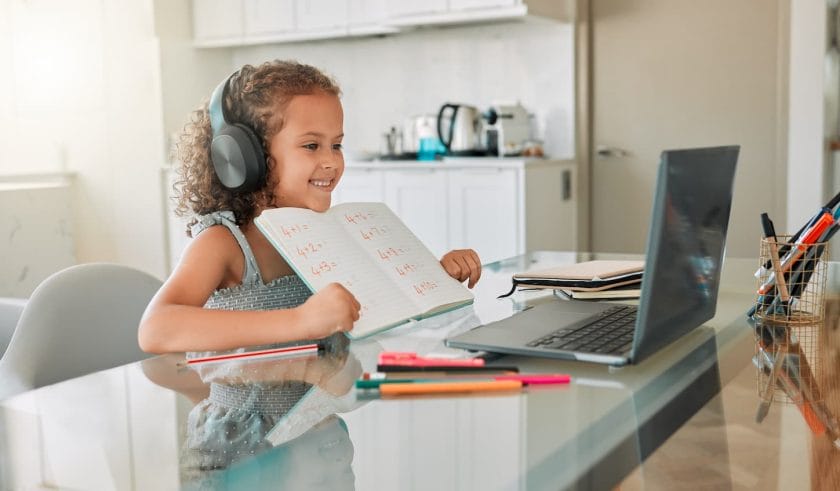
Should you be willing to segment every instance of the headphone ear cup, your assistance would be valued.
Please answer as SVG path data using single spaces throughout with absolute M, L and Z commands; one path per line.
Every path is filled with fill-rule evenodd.
M 211 157 L 215 172 L 222 184 L 227 188 L 237 192 L 250 192 L 255 190 L 264 182 L 266 164 L 263 150 L 258 138 L 249 128 L 240 124 L 226 125 L 219 130 L 211 142 Z

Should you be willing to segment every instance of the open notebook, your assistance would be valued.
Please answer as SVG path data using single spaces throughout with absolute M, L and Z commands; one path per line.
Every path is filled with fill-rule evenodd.
M 346 287 L 361 304 L 361 316 L 348 336 L 359 338 L 408 322 L 472 303 L 474 294 L 446 273 L 437 259 L 385 204 L 379 203 L 344 203 L 322 213 L 300 208 L 279 208 L 266 210 L 254 220 L 257 226 L 312 291 L 317 291 L 334 281 Z

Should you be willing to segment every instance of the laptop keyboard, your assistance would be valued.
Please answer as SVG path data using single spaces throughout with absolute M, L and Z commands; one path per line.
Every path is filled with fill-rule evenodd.
M 527 346 L 540 348 L 605 354 L 622 353 L 628 349 L 632 343 L 636 319 L 637 308 L 633 306 L 614 306 L 602 312 L 588 323 L 580 326 L 565 327 L 541 337 L 527 344 Z

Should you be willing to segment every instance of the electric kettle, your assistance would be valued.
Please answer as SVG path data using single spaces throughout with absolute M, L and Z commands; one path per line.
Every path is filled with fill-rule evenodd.
M 440 107 L 437 118 L 437 127 L 438 135 L 449 155 L 483 155 L 485 151 L 482 140 L 482 133 L 483 117 L 478 108 L 470 105 L 447 103 Z M 450 114 L 445 114 L 448 109 Z

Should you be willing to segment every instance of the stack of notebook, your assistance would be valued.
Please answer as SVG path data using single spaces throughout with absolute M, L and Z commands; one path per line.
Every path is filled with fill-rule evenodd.
M 640 297 L 641 282 L 644 265 L 644 261 L 610 260 L 595 260 L 575 264 L 513 274 L 513 289 L 503 297 L 512 294 L 517 288 L 526 289 L 541 288 L 558 289 L 570 297 L 578 299 L 631 299 Z

